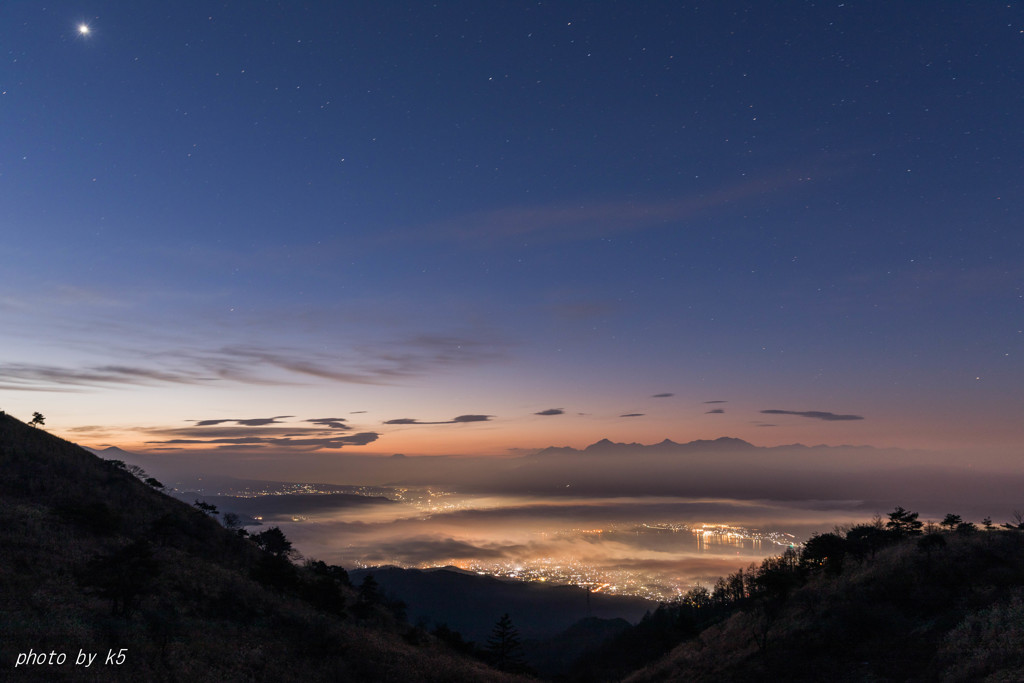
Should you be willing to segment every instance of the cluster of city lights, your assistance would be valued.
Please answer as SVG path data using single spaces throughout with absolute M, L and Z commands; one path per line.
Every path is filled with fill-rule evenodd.
M 588 563 L 572 557 L 540 557 L 488 562 L 466 557 L 445 559 L 419 564 L 418 568 L 454 567 L 479 574 L 507 580 L 576 586 L 597 593 L 640 597 L 657 601 L 673 600 L 696 586 L 692 577 L 674 577 L 663 572 L 657 573 L 641 567 L 619 567 L 610 561 L 599 564 Z M 797 545 L 796 536 L 785 532 L 761 530 L 726 524 L 701 523 L 695 524 L 661 520 L 637 523 L 608 523 L 601 526 L 573 527 L 533 532 L 539 538 L 568 540 L 606 535 L 613 540 L 615 534 L 644 535 L 678 534 L 691 540 L 686 542 L 698 552 L 714 552 L 724 546 L 749 551 L 766 551 L 772 546 L 780 549 Z M 250 487 L 223 493 L 241 497 L 252 497 L 297 494 L 315 495 L 343 493 L 386 498 L 406 504 L 425 516 L 475 507 L 472 502 L 454 491 L 435 487 L 393 487 L 345 486 L 302 483 L 274 483 L 262 488 Z M 383 565 L 410 566 L 396 557 L 387 561 L 376 560 L 372 565 L 358 561 L 353 564 L 360 569 Z M 292 516 L 292 522 L 306 521 L 304 516 Z

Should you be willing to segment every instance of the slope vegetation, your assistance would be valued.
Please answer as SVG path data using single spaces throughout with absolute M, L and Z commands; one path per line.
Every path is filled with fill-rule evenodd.
M 688 596 L 688 603 L 664 607 L 662 617 L 685 637 L 670 653 L 626 678 L 632 683 L 656 681 L 936 681 L 959 682 L 1024 680 L 1024 531 L 1020 521 L 982 530 L 950 514 L 948 526 L 922 530 L 915 514 L 897 508 L 887 524 L 861 525 L 845 531 L 814 537 L 800 553 L 791 552 L 720 580 L 712 593 Z M 700 628 L 686 630 L 702 620 Z
M 203 511 L 159 492 L 124 469 L 69 443 L 0 413 L 0 652 L 0 678 L 7 680 L 306 681 L 440 681 L 521 680 L 459 655 L 431 636 L 404 623 L 383 606 L 364 599 L 349 584 L 345 570 L 314 561 L 298 564 L 284 537 L 265 536 L 257 543 L 223 527 Z

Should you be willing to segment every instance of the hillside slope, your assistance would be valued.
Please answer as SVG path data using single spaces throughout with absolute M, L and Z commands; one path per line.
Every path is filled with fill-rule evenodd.
M 832 551 L 808 564 L 806 550 L 801 565 L 774 560 L 727 579 L 723 586 L 736 587 L 741 595 L 727 616 L 680 645 L 663 658 L 626 678 L 629 683 L 684 680 L 693 682 L 790 681 L 794 682 L 935 681 L 971 683 L 979 681 L 1024 681 L 1024 527 L 980 530 L 969 524 L 956 531 L 940 531 L 904 537 L 882 548 L 873 548 L 861 557 L 851 557 L 852 535 L 846 538 L 845 552 L 840 536 L 829 534 Z
M 361 605 L 343 570 L 318 563 L 299 566 L 289 561 L 285 552 L 271 552 L 226 529 L 199 510 L 154 490 L 127 472 L 70 443 L 0 413 L 0 669 L 3 680 L 304 681 L 510 681 L 521 680 L 454 653 L 436 639 L 401 622 L 380 605 Z
M 422 620 L 432 624 L 445 624 L 468 639 L 481 643 L 485 642 L 498 618 L 505 612 L 511 616 L 520 635 L 525 639 L 545 639 L 554 637 L 588 616 L 610 619 L 620 618 L 636 623 L 646 612 L 657 608 L 657 602 L 629 596 L 618 596 L 596 593 L 588 596 L 585 590 L 576 586 L 549 585 L 544 583 L 507 580 L 465 572 L 452 568 L 443 568 L 423 570 L 392 567 L 379 567 L 352 571 L 353 582 L 358 583 L 364 575 L 372 574 L 383 590 L 408 604 L 408 617 L 414 624 Z M 473 604 L 473 610 L 467 612 L 465 604 Z

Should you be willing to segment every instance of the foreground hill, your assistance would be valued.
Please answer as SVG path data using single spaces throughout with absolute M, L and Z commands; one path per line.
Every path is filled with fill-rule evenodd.
M 1024 527 L 1019 519 L 998 529 L 989 523 L 984 531 L 951 515 L 949 525 L 928 530 L 899 525 L 918 516 L 897 508 L 887 524 L 861 525 L 842 533 L 825 534 L 811 539 L 800 553 L 791 552 L 720 580 L 713 593 L 693 594 L 679 604 L 659 609 L 660 628 L 647 629 L 647 644 L 653 634 L 675 633 L 683 642 L 665 656 L 625 678 L 630 683 L 661 681 L 725 682 L 766 681 L 820 682 L 891 681 L 997 682 L 1024 681 Z M 638 642 L 636 635 L 619 640 L 620 652 Z
M 274 544 L 270 535 L 260 545 L 224 528 L 208 515 L 141 482 L 126 470 L 71 444 L 0 413 L 0 651 L 0 678 L 5 680 L 310 681 L 441 681 L 520 680 L 457 654 L 436 639 L 401 622 L 380 605 L 363 600 L 350 586 L 343 569 L 313 562 L 300 567 L 290 561 L 287 542 Z

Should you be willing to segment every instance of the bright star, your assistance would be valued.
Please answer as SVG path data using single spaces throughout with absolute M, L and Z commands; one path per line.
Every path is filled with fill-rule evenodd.
M 84 36 L 90 34 L 90 28 L 86 23 L 82 23 L 78 25 L 78 30 L 79 34 Z

